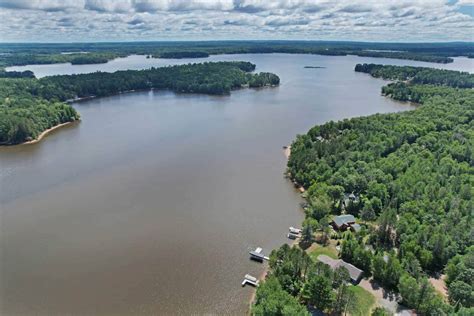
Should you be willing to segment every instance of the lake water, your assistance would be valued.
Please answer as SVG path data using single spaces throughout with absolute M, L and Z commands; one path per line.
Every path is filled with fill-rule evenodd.
M 255 63 L 258 71 L 272 71 L 281 77 L 281 85 L 276 88 L 235 90 L 230 96 L 179 95 L 166 91 L 137 92 L 83 102 L 73 105 L 82 115 L 82 122 L 57 131 L 35 145 L 0 148 L 0 315 L 19 315 L 245 314 L 254 289 L 240 286 L 244 274 L 260 275 L 264 266 L 248 260 L 248 250 L 259 245 L 268 252 L 285 242 L 288 226 L 298 226 L 303 218 L 300 195 L 283 176 L 286 161 L 281 148 L 314 125 L 328 121 L 380 112 L 391 112 L 409 109 L 408 105 L 394 102 L 380 95 L 380 88 L 387 82 L 353 71 L 355 63 L 366 62 L 441 66 L 426 63 L 372 58 L 271 54 L 267 55 L 215 55 L 205 60 L 243 60 Z M 102 65 L 48 65 L 17 67 L 32 70 L 39 76 L 100 70 L 137 69 L 202 60 L 170 60 L 146 59 L 142 56 L 131 56 Z M 462 59 L 453 64 L 443 66 L 467 70 Z M 306 65 L 327 67 L 322 69 L 304 69 Z

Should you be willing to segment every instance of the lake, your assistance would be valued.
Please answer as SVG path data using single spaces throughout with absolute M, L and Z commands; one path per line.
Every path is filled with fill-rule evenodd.
M 387 82 L 353 71 L 355 64 L 365 62 L 431 66 L 472 70 L 470 60 L 459 58 L 454 64 L 443 65 L 409 61 L 371 58 L 275 54 L 257 55 L 218 55 L 206 59 L 178 60 L 147 59 L 143 56 L 130 56 L 99 65 L 72 65 L 66 64 L 13 67 L 17 70 L 31 69 L 39 76 L 101 70 L 136 69 L 191 62 L 226 60 L 243 60 L 255 63 L 258 71 L 269 71 L 280 75 L 281 85 L 275 88 L 247 89 L 232 92 L 230 96 L 181 95 L 166 91 L 137 92 L 81 102 L 74 105 L 83 118 L 81 122 L 56 131 L 35 145 L 0 148 L 0 314 L 5 315 L 20 315 L 245 314 L 254 289 L 240 285 L 244 274 L 261 275 L 264 266 L 248 260 L 248 250 L 260 245 L 267 252 L 288 241 L 286 235 L 289 226 L 299 226 L 304 217 L 299 205 L 302 201 L 297 191 L 283 176 L 286 163 L 282 147 L 316 124 L 351 117 L 410 109 L 409 105 L 395 102 L 380 95 L 380 89 Z M 308 70 L 303 66 L 321 66 L 326 68 Z

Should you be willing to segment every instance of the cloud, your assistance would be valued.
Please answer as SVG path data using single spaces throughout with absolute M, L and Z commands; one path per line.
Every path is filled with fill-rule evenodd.
M 310 19 L 306 18 L 296 18 L 289 16 L 291 17 L 273 17 L 266 20 L 265 25 L 274 26 L 297 25 L 306 25 L 310 23 Z
M 456 5 L 467 5 L 474 6 L 474 0 L 460 0 L 456 2 Z
M 63 1 L 59 0 L 0 0 L 0 7 L 11 9 L 24 9 L 33 10 L 56 11 L 62 11 L 67 9 L 76 8 L 82 8 L 83 4 L 82 1 L 66 0 Z
M 467 8 L 472 8 L 473 0 L 400 0 L 246 0 L 63 0 L 0 0 L 0 32 L 2 41 L 63 41 L 191 39 L 308 39 L 392 41 L 473 40 L 474 19 Z
M 353 13 L 371 12 L 374 8 L 367 5 L 363 5 L 359 4 L 360 5 L 355 4 L 352 4 L 345 6 L 339 10 L 342 12 Z

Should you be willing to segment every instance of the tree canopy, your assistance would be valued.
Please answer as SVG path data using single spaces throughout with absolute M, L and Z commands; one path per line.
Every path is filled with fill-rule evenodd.
M 118 71 L 113 73 L 99 72 L 75 75 L 65 75 L 46 77 L 39 79 L 32 77 L 28 72 L 2 77 L 0 72 L 0 144 L 15 144 L 36 138 L 43 131 L 61 123 L 73 121 L 79 119 L 79 115 L 71 106 L 64 103 L 64 101 L 88 97 L 98 97 L 110 95 L 132 90 L 157 89 L 167 89 L 180 93 L 197 93 L 222 95 L 229 94 L 231 90 L 247 86 L 256 87 L 279 85 L 279 77 L 271 73 L 250 73 L 255 69 L 255 65 L 248 62 L 218 62 L 214 63 L 191 64 L 143 70 L 136 70 Z
M 473 75 L 461 72 L 414 67 L 371 65 L 356 65 L 356 71 L 366 72 L 374 76 L 396 81 L 383 88 L 383 94 L 398 100 L 416 102 L 420 104 L 415 110 L 398 113 L 380 114 L 328 123 L 314 127 L 305 135 L 299 135 L 292 145 L 288 171 L 293 180 L 307 189 L 307 216 L 318 220 L 343 212 L 350 213 L 368 222 L 366 236 L 348 237 L 343 240 L 341 251 L 342 258 L 363 269 L 386 288 L 400 292 L 406 305 L 424 314 L 454 313 L 453 308 L 445 304 L 427 280 L 428 274 L 447 272 L 449 298 L 455 309 L 473 307 L 472 286 L 472 222 L 474 175 L 474 104 Z M 349 193 L 358 198 L 344 207 L 342 201 Z M 340 194 L 340 186 L 344 193 Z

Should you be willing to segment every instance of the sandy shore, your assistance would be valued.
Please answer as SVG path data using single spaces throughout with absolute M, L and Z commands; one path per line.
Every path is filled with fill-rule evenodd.
M 19 144 L 20 145 L 27 145 L 34 144 L 39 142 L 50 133 L 65 126 L 66 126 L 74 123 L 78 121 L 75 121 L 71 122 L 66 122 L 52 127 L 42 132 L 36 139 L 26 142 Z
M 287 159 L 289 159 L 291 152 L 291 146 L 285 146 L 283 147 L 284 149 L 284 154 Z
M 285 146 L 283 147 L 284 151 L 284 155 L 288 160 L 291 154 L 291 146 Z M 304 187 L 300 186 L 295 182 L 293 182 L 294 184 L 301 193 L 304 193 L 305 191 Z

